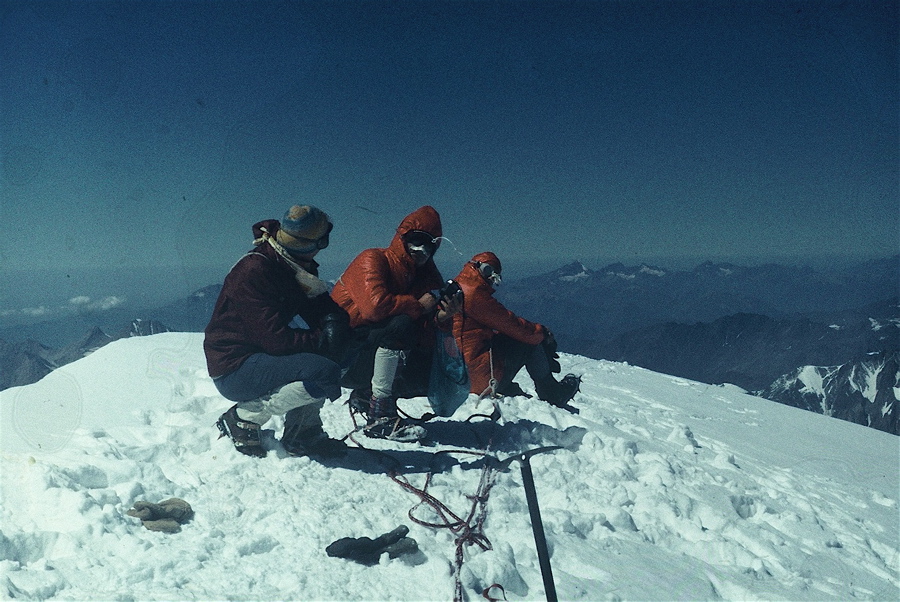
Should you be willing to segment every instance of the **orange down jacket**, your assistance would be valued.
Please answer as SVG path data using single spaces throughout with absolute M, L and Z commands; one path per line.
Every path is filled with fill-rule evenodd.
M 428 291 L 439 289 L 443 283 L 442 276 L 431 257 L 423 267 L 417 268 L 413 259 L 407 252 L 401 236 L 412 230 L 422 230 L 437 238 L 443 234 L 439 213 L 432 206 L 423 206 L 404 218 L 387 248 L 374 248 L 363 251 L 353 260 L 341 276 L 332 291 L 332 298 L 349 313 L 352 327 L 376 323 L 396 315 L 406 314 L 415 319 L 422 318 L 423 310 L 418 299 Z
M 503 359 L 495 356 L 492 362 L 490 352 L 492 339 L 498 333 L 531 345 L 537 345 L 544 339 L 545 329 L 542 325 L 520 318 L 493 297 L 495 291 L 491 283 L 478 271 L 475 262 L 490 263 L 498 272 L 502 266 L 494 253 L 485 252 L 474 256 L 471 261 L 464 266 L 457 279 L 464 293 L 464 307 L 462 312 L 454 316 L 453 330 L 456 341 L 463 354 L 471 383 L 470 392 L 480 395 L 489 387 L 492 376 L 492 363 L 494 380 L 499 382 L 503 375 Z

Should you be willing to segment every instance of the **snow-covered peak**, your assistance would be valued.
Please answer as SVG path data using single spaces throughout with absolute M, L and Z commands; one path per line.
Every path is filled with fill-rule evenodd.
M 603 271 L 607 276 L 627 280 L 633 280 L 640 276 L 659 277 L 665 276 L 667 272 L 661 268 L 644 264 L 634 267 L 627 267 L 621 263 L 615 263 L 607 266 Z
M 701 264 L 694 269 L 695 274 L 703 276 L 730 277 L 740 272 L 746 271 L 746 269 L 729 263 L 717 263 L 710 261 L 708 261 Z
M 666 275 L 666 272 L 662 269 L 647 265 L 646 264 L 642 264 L 639 270 L 641 274 L 645 274 L 651 276 L 661 277 Z
M 485 474 L 492 478 L 482 530 L 487 546 L 464 545 L 460 582 L 466 599 L 478 600 L 485 588 L 499 583 L 509 600 L 541 600 L 545 595 L 519 463 L 505 471 L 484 473 L 479 442 L 491 441 L 490 453 L 503 460 L 543 445 L 564 447 L 530 458 L 558 596 L 566 600 L 897 599 L 898 439 L 886 433 L 763 400 L 731 386 L 710 386 L 625 365 L 562 354 L 562 371 L 584 375 L 584 384 L 573 402 L 577 415 L 526 397 L 498 399 L 499 422 L 469 417 L 491 413 L 494 404 L 472 397 L 450 418 L 428 422 L 432 445 L 414 446 L 353 436 L 374 452 L 359 451 L 342 462 L 321 463 L 305 458 L 287 458 L 276 439 L 283 424 L 276 418 L 264 427 L 268 458 L 240 456 L 227 439 L 220 439 L 213 423 L 232 404 L 220 396 L 206 374 L 201 334 L 163 334 L 118 340 L 30 385 L 0 392 L 0 483 L 2 491 L 0 594 L 17 599 L 350 599 L 436 600 L 454 597 L 455 533 L 421 524 L 441 522 L 422 500 L 387 474 L 421 489 L 464 520 Z M 375 537 L 406 523 L 421 552 L 413 558 L 388 558 L 371 567 L 327 556 L 325 546 L 342 537 Z M 158 502 L 174 497 L 190 502 L 196 516 L 177 534 L 151 532 L 125 513 L 138 501 Z M 352 432 L 345 397 L 322 408 L 325 429 L 336 438 Z M 429 410 L 426 398 L 399 401 L 412 416 Z M 528 392 L 534 391 L 524 372 L 518 380 Z
M 572 282 L 586 279 L 590 277 L 590 270 L 579 261 L 575 261 L 560 268 L 556 272 L 556 276 L 560 282 Z

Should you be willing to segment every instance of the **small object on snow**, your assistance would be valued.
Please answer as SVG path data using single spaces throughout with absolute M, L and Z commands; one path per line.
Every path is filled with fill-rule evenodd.
M 406 536 L 409 531 L 408 526 L 402 525 L 388 533 L 384 534 L 373 540 L 369 537 L 353 538 L 342 538 L 335 541 L 325 548 L 329 557 L 337 557 L 352 560 L 368 566 L 378 564 L 381 555 L 387 552 L 392 559 L 404 555 L 413 554 L 418 551 L 417 542 L 412 538 Z
M 132 509 L 128 510 L 126 514 L 141 520 L 144 527 L 152 531 L 175 533 L 181 531 L 181 525 L 190 521 L 195 514 L 189 503 L 178 498 L 171 498 L 158 503 L 154 503 L 143 501 L 137 501 Z

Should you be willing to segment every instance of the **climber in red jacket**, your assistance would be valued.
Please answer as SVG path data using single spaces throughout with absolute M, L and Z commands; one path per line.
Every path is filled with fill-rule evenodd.
M 526 320 L 513 313 L 494 297 L 495 288 L 501 281 L 501 262 L 493 252 L 484 252 L 476 255 L 464 267 L 456 279 L 463 291 L 463 310 L 454 316 L 454 337 L 463 353 L 473 393 L 485 396 L 511 396 L 525 394 L 513 379 L 523 365 L 533 380 L 538 398 L 554 405 L 563 406 L 579 391 L 580 377 L 570 374 L 558 382 L 552 373 L 560 370 L 556 357 L 556 343 L 552 333 L 543 325 Z

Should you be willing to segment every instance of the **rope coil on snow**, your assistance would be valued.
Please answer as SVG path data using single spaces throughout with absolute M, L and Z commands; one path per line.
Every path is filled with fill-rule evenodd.
M 421 501 L 407 512 L 410 520 L 423 526 L 435 528 L 447 528 L 457 535 L 455 542 L 456 548 L 454 573 L 455 587 L 454 602 L 464 601 L 461 577 L 461 571 L 464 559 L 464 546 L 476 544 L 484 551 L 492 550 L 492 544 L 482 530 L 487 516 L 487 504 L 491 489 L 496 481 L 496 471 L 490 463 L 486 462 L 482 470 L 480 482 L 475 495 L 467 496 L 473 503 L 465 519 L 461 518 L 427 491 L 432 474 L 427 474 L 425 485 L 420 489 L 415 487 L 406 479 L 395 474 L 389 476 L 402 487 L 418 496 Z M 432 522 L 417 518 L 413 513 L 423 505 L 431 506 L 442 522 Z

